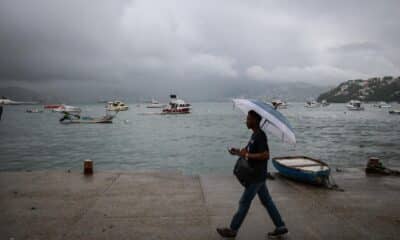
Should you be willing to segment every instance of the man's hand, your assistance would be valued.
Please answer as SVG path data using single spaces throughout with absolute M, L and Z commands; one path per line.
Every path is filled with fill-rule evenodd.
M 240 151 L 237 155 L 243 158 L 245 158 L 245 157 L 248 152 L 244 147 L 241 151 L 240 149 Z
M 240 150 L 236 148 L 232 148 L 228 150 L 231 155 L 238 155 L 240 151 Z
M 235 148 L 231 148 L 229 151 L 230 154 L 245 158 L 246 154 L 248 153 L 246 149 L 244 148 L 240 150 L 240 149 Z

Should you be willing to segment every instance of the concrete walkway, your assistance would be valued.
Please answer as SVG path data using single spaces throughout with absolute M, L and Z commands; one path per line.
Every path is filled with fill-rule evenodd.
M 169 239 L 173 240 L 220 239 L 215 232 L 216 226 L 227 226 L 237 206 L 242 189 L 233 176 L 209 175 L 187 176 L 177 172 L 97 172 L 91 177 L 86 177 L 77 172 L 48 171 L 50 172 L 0 172 L 0 239 L 83 239 L 87 240 L 116 239 Z M 341 173 L 335 173 L 335 179 L 345 192 L 330 191 L 296 183 L 280 177 L 273 181 L 267 181 L 270 191 L 290 231 L 286 239 L 400 239 L 400 178 L 392 177 L 366 177 L 361 170 L 347 169 Z M 237 238 L 238 239 L 266 239 L 266 233 L 273 229 L 272 222 L 256 198 Z

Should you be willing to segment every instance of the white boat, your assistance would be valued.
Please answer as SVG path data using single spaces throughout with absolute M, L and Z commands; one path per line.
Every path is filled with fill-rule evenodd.
M 393 107 L 389 104 L 383 101 L 380 102 L 373 105 L 374 107 L 383 108 L 389 108 Z
M 323 107 L 328 106 L 331 104 L 326 101 L 328 100 L 322 100 L 321 104 Z
M 78 114 L 78 116 L 81 112 L 81 109 L 78 107 L 77 107 L 63 104 L 58 107 L 59 108 L 54 108 L 53 111 L 56 112 L 62 112 L 60 113 L 66 112 L 72 114 Z
M 0 105 L 35 105 L 39 103 L 37 102 L 26 102 L 14 101 L 3 96 L 3 97 L 0 98 Z
M 276 109 L 287 109 L 288 104 L 285 102 L 279 99 L 278 99 L 271 101 L 272 106 Z
M 389 114 L 395 114 L 400 115 L 400 110 L 391 110 L 390 109 Z
M 166 104 L 159 103 L 157 100 L 153 99 L 152 99 L 150 103 L 151 104 L 146 105 L 147 108 L 162 108 L 166 107 Z
M 191 105 L 185 102 L 184 100 L 180 99 L 175 95 L 170 95 L 170 101 L 167 107 L 162 110 L 162 114 L 189 114 L 191 110 Z
M 120 101 L 110 101 L 112 102 L 108 102 L 106 106 L 106 110 L 109 111 L 117 111 L 115 112 L 123 111 L 127 111 L 129 109 L 127 105 Z
M 98 118 L 88 117 L 80 117 L 79 115 L 75 115 L 65 114 L 59 121 L 60 123 L 65 124 L 97 124 L 112 123 L 114 116 L 108 115 Z
M 309 108 L 313 108 L 320 107 L 320 104 L 314 100 L 310 100 L 306 102 L 304 106 L 304 107 Z
M 347 110 L 356 111 L 360 111 L 364 110 L 364 107 L 363 107 L 361 102 L 357 100 L 352 100 L 345 106 L 349 109 Z

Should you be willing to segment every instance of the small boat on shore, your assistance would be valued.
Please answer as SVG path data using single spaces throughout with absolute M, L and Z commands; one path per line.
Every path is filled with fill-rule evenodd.
M 320 160 L 315 159 L 303 156 L 289 156 L 285 157 L 276 157 L 271 160 L 274 166 L 279 172 L 282 175 L 286 177 L 296 181 L 308 183 L 316 185 L 323 185 L 329 177 L 330 173 L 330 167 L 325 163 Z
M 400 115 L 400 110 L 391 110 L 387 112 L 389 112 L 389 114 L 390 114 L 397 115 L 395 114 Z
M 355 111 L 363 111 L 364 109 L 364 107 L 363 107 L 361 102 L 357 100 L 351 100 L 346 106 L 348 110 Z

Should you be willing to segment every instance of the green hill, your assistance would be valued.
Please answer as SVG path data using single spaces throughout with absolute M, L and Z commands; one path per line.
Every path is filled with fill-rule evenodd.
M 326 92 L 321 94 L 317 99 L 319 101 L 326 100 L 329 102 L 335 102 L 340 103 L 347 102 L 353 99 L 355 100 L 370 101 L 385 101 L 390 102 L 395 101 L 400 102 L 400 77 L 395 78 L 390 76 L 386 76 L 382 78 L 371 78 L 367 80 L 363 80 L 359 79 L 355 80 L 350 80 L 342 83 L 338 86 Z

